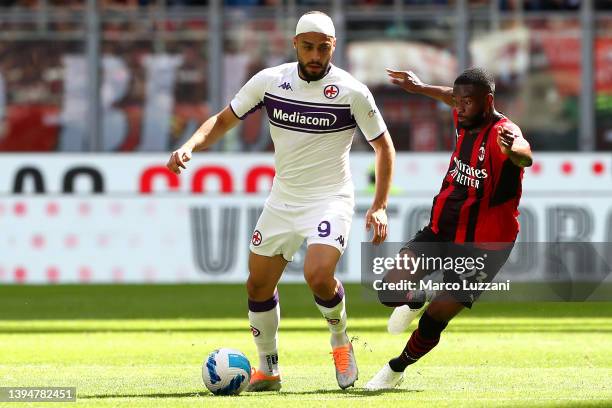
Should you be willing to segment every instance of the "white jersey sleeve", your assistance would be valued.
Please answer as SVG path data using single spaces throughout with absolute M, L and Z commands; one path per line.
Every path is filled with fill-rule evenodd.
M 261 108 L 263 104 L 266 82 L 264 71 L 261 71 L 256 74 L 239 90 L 230 103 L 230 107 L 237 117 L 242 120 L 251 113 Z
M 364 86 L 362 92 L 356 92 L 356 94 L 351 107 L 353 115 L 361 131 L 369 142 L 385 132 L 387 129 L 386 125 L 377 107 L 372 94 L 367 87 Z

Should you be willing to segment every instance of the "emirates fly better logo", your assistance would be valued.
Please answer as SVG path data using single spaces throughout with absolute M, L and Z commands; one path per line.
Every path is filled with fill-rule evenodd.
M 488 176 L 486 169 L 477 169 L 469 165 L 464 163 L 456 157 L 453 158 L 456 167 L 449 171 L 449 174 L 453 180 L 462 185 L 470 187 L 479 188 L 480 184 L 480 181 L 486 179 Z

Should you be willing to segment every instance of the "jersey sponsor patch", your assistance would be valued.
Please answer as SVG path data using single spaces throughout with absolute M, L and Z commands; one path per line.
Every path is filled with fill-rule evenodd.
M 470 187 L 479 188 L 480 182 L 488 177 L 487 170 L 485 169 L 478 169 L 471 166 L 465 163 L 461 160 L 456 157 L 453 158 L 455 165 L 448 173 L 455 182 L 461 185 Z M 484 152 L 483 154 L 483 160 L 484 158 Z
M 329 133 L 343 131 L 356 127 L 356 122 L 351 113 L 350 105 L 313 103 L 289 99 L 266 93 L 264 97 L 264 103 L 271 124 L 285 129 L 308 133 Z

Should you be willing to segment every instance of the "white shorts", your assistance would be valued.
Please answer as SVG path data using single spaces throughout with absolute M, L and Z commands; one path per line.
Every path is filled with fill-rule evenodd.
M 295 253 L 306 238 L 308 246 L 314 243 L 330 245 L 338 249 L 342 255 L 346 246 L 354 211 L 354 202 L 352 198 L 344 197 L 335 197 L 324 201 L 302 206 L 298 206 L 275 202 L 271 199 L 267 199 L 262 213 L 259 218 L 251 239 L 250 250 L 256 254 L 270 257 L 280 254 L 288 261 L 292 261 Z

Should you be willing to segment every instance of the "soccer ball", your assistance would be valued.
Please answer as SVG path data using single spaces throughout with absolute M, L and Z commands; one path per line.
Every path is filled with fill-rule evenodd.
M 203 381 L 208 390 L 217 395 L 239 395 L 246 387 L 250 382 L 251 368 L 250 363 L 245 355 L 237 350 L 226 348 L 221 348 L 210 353 L 203 363 L 202 372 Z

